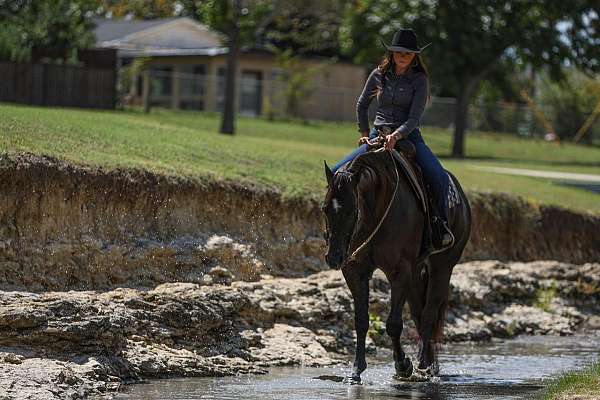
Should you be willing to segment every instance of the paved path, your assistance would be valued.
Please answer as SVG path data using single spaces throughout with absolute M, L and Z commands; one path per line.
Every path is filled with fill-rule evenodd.
M 548 171 L 527 169 L 499 167 L 483 166 L 471 165 L 470 168 L 486 171 L 504 174 L 517 175 L 533 177 L 549 178 L 573 181 L 580 181 L 596 183 L 600 183 L 600 175 L 575 173 L 562 172 L 558 171 Z

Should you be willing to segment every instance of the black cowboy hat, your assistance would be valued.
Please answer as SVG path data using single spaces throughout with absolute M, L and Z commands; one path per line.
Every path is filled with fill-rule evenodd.
M 399 29 L 394 35 L 391 45 L 387 45 L 382 39 L 381 42 L 388 51 L 397 52 L 404 52 L 419 53 L 431 44 L 431 42 L 420 48 L 417 43 L 417 37 L 415 33 L 412 29 Z

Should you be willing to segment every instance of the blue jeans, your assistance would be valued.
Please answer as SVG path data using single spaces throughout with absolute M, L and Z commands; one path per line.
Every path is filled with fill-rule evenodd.
M 407 139 L 415 146 L 416 152 L 416 161 L 421 169 L 425 183 L 429 188 L 434 198 L 440 216 L 447 221 L 448 209 L 448 203 L 447 199 L 448 193 L 449 179 L 448 175 L 437 158 L 425 143 L 418 128 L 416 128 L 408 135 Z M 347 155 L 332 168 L 333 174 L 342 166 L 367 151 L 367 145 L 362 145 Z M 369 139 L 373 139 L 377 136 L 377 132 L 374 127 L 369 134 Z

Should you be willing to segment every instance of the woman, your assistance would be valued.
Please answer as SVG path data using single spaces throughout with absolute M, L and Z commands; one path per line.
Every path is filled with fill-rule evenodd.
M 332 168 L 333 172 L 367 150 L 366 139 L 376 137 L 379 129 L 390 133 L 385 136 L 385 149 L 393 149 L 398 139 L 406 139 L 414 144 L 416 151 L 416 160 L 422 171 L 425 182 L 429 186 L 437 206 L 440 218 L 436 220 L 438 231 L 442 232 L 440 243 L 436 243 L 436 250 L 440 251 L 453 246 L 454 238 L 448 226 L 448 206 L 447 199 L 449 178 L 439 161 L 424 142 L 418 127 L 422 115 L 429 97 L 429 89 L 428 72 L 419 54 L 426 46 L 419 48 L 416 35 L 411 29 L 400 29 L 395 34 L 391 45 L 384 44 L 388 51 L 380 65 L 372 71 L 357 102 L 357 114 L 358 126 L 361 137 L 359 141 L 360 147 L 343 159 Z M 373 130 L 369 131 L 368 113 L 369 103 L 377 96 L 378 106 Z

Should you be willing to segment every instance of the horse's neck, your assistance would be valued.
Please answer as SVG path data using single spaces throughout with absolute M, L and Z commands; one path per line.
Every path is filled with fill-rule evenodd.
M 370 174 L 369 182 L 362 190 L 361 196 L 363 201 L 359 203 L 359 211 L 363 217 L 361 221 L 363 230 L 374 229 L 384 215 L 386 209 L 393 195 L 395 182 L 392 181 L 388 174 L 369 168 L 366 174 Z

